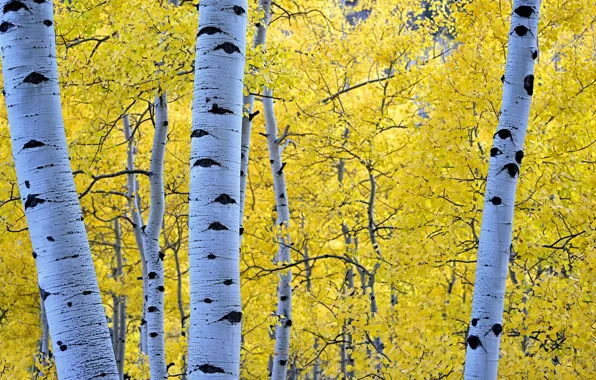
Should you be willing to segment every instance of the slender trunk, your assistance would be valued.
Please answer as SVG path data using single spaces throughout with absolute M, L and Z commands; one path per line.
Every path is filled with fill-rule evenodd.
M 244 233 L 243 223 L 247 181 L 249 160 L 251 134 L 253 117 L 256 116 L 253 112 L 254 108 L 254 95 L 249 94 L 243 97 L 243 104 L 247 109 L 247 114 L 243 114 L 242 121 L 241 148 L 241 160 L 240 183 L 240 236 Z M 255 48 L 266 43 L 266 30 L 267 20 L 261 20 L 257 26 L 257 31 L 254 37 L 253 45 Z M 269 12 L 271 0 L 260 0 L 259 5 L 268 16 Z
M 164 277 L 163 254 L 160 250 L 159 242 L 164 210 L 164 195 L 163 168 L 168 128 L 167 100 L 165 92 L 156 98 L 155 105 L 155 131 L 150 168 L 150 188 L 151 198 L 149 215 L 147 225 L 143 234 L 143 243 L 147 272 L 146 282 L 147 286 L 147 299 L 145 312 L 147 324 L 147 344 L 150 369 L 152 379 L 168 379 L 165 357 L 164 320 Z
M 239 377 L 242 314 L 241 309 L 239 265 L 239 224 L 240 176 L 242 99 L 245 53 L 245 41 L 248 4 L 246 0 L 202 0 L 199 6 L 199 30 L 197 34 L 192 132 L 191 137 L 191 167 L 189 205 L 189 259 L 191 300 L 190 305 L 191 312 L 188 357 L 188 374 L 191 379 L 211 378 L 214 373 L 221 379 L 235 379 Z
M 9 120 L 16 171 L 37 267 L 39 288 L 44 302 L 58 375 L 61 380 L 94 378 L 117 379 L 117 369 L 106 318 L 71 169 L 61 109 L 53 20 L 53 2 L 20 1 L 4 0 L 1 4 L 4 9 L 0 37 L 5 97 Z
M 124 379 L 124 366 L 126 339 L 126 325 L 127 321 L 126 316 L 127 311 L 126 306 L 126 296 L 122 295 L 116 296 L 117 302 L 114 303 L 114 329 L 115 341 L 114 348 L 118 371 L 120 380 Z M 119 219 L 114 219 L 115 243 L 115 249 L 116 263 L 115 280 L 123 284 L 124 280 L 123 275 L 122 238 L 121 229 Z
M 143 297 L 143 309 L 142 320 L 139 328 L 140 332 L 140 352 L 147 354 L 147 335 L 146 312 L 146 301 L 145 297 L 147 294 L 147 268 L 144 251 L 143 235 L 142 231 L 144 224 L 140 210 L 140 199 L 138 193 L 138 183 L 134 174 L 127 174 L 127 189 L 128 207 L 131 214 L 136 245 L 140 255 L 142 265 Z M 135 169 L 135 157 L 136 151 L 130 123 L 129 114 L 123 115 L 123 128 L 125 139 L 127 142 L 127 170 L 131 171 Z
M 491 156 L 487 181 L 473 297 L 471 321 L 469 328 L 464 379 L 496 379 L 497 375 L 507 272 L 512 239 L 513 216 L 517 179 L 521 162 L 533 91 L 534 74 L 534 61 L 538 53 L 537 41 L 540 0 L 514 0 L 511 22 L 506 70 L 503 80 L 503 96 L 498 128 L 490 154 Z

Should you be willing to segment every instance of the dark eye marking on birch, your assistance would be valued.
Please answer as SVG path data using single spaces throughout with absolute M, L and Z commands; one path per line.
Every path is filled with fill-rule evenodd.
M 11 1 L 5 5 L 3 9 L 3 13 L 5 14 L 12 11 L 15 12 L 19 11 L 20 9 L 24 9 L 28 11 L 30 11 L 28 7 L 23 3 L 19 1 Z
M 281 297 L 280 298 L 281 301 L 285 301 L 289 298 L 287 296 L 283 296 Z
M 472 326 L 477 326 L 477 324 L 479 320 L 478 318 L 473 318 L 471 322 Z
M 165 291 L 165 287 L 163 286 L 158 286 L 157 289 L 159 292 L 163 292 Z
M 223 282 L 224 285 L 228 286 L 233 284 L 234 283 L 233 280 L 229 279 L 225 280 Z
M 191 134 L 191 138 L 198 138 L 203 137 L 208 135 L 210 134 L 206 131 L 202 129 L 197 129 L 199 130 L 194 130 Z
M 280 168 L 276 173 L 278 176 L 283 174 L 283 170 L 286 165 L 286 163 L 282 163 L 282 164 Z
M 84 295 L 88 295 L 92 294 L 92 291 L 88 290 L 84 291 L 81 293 Z
M 506 139 L 508 138 L 512 140 L 510 141 L 513 141 L 511 131 L 507 129 L 502 129 L 498 131 L 497 131 L 495 135 L 493 136 L 500 136 L 498 137 L 502 139 Z
M 213 230 L 217 231 L 228 230 L 228 228 L 219 222 L 213 222 L 208 226 L 207 230 Z
M 505 75 L 503 74 L 501 78 L 501 82 L 504 83 L 505 81 Z
M 479 346 L 483 346 L 479 337 L 474 335 L 472 335 L 468 337 L 467 342 L 470 348 L 473 350 L 477 349 Z
M 220 28 L 211 26 L 207 26 L 199 30 L 197 37 L 198 37 L 204 34 L 211 35 L 213 35 L 219 33 L 223 33 L 223 32 Z
M 37 140 L 31 140 L 24 144 L 23 149 L 27 149 L 39 147 L 45 146 L 45 143 L 42 142 Z
M 68 259 L 78 258 L 80 256 L 77 254 L 74 255 L 58 258 L 54 261 L 59 261 L 63 260 Z
M 44 0 L 34 0 L 35 3 L 40 4 L 44 3 L 46 1 Z
M 495 157 L 503 153 L 502 152 L 500 149 L 499 149 L 495 147 L 490 149 L 490 155 L 491 157 Z
M 48 20 L 45 20 L 43 21 L 44 25 L 45 25 L 49 27 L 53 25 L 52 21 Z
M 237 203 L 232 197 L 227 194 L 221 194 L 212 202 L 215 202 L 220 203 L 225 205 L 230 204 L 235 204 Z
M 48 236 L 46 237 L 48 241 L 53 242 L 56 240 L 51 236 Z
M 514 28 L 514 32 L 519 36 L 525 36 L 529 30 L 526 26 L 520 25 Z
M 147 323 L 147 322 L 145 319 L 141 319 L 141 325 L 143 325 Z
M 147 312 L 156 312 L 158 310 L 157 307 L 153 306 L 149 306 L 147 310 L 149 311 Z
M 202 302 L 209 304 L 210 304 L 214 301 L 213 300 L 209 298 L 205 298 Z
M 70 307 L 72 307 L 73 303 L 72 305 L 72 302 L 67 302 L 67 306 Z
M 213 254 L 210 254 L 206 257 L 210 260 L 218 258 L 217 257 L 217 256 Z
M 47 297 L 51 295 L 51 293 L 46 291 L 40 287 L 39 289 L 40 291 L 40 295 L 43 301 L 44 301 L 48 298 Z
M 32 255 L 35 260 L 37 257 L 37 253 L 34 251 L 32 251 Z
M 26 199 L 25 202 L 25 211 L 29 208 L 34 208 L 40 204 L 41 204 L 47 201 L 46 200 L 41 198 L 36 197 L 40 194 L 29 194 Z
M 499 173 L 500 173 L 506 170 L 509 175 L 513 178 L 519 173 L 519 168 L 517 164 L 513 163 L 509 163 L 504 166 Z
M 28 188 L 29 190 L 30 186 L 30 182 L 29 181 L 25 181 L 25 185 L 27 189 Z
M 283 366 L 285 366 L 287 364 L 287 360 L 279 360 L 279 364 Z
M 62 351 L 66 351 L 68 347 L 66 346 L 68 345 L 62 344 L 59 346 L 59 349 Z
M 234 6 L 233 7 L 234 13 L 239 16 L 247 12 L 245 10 L 243 7 L 236 5 Z
M 154 332 L 151 332 L 149 335 L 154 338 L 158 336 L 158 333 Z
M 210 158 L 206 158 L 202 159 L 196 160 L 193 166 L 195 167 L 198 166 L 205 168 L 208 168 L 212 166 L 220 166 L 222 165 Z
M 236 324 L 241 322 L 242 316 L 242 312 L 234 311 L 231 312 L 227 314 L 219 320 L 217 321 L 224 321 L 226 320 L 232 324 Z
M 165 254 L 164 253 L 160 251 L 158 256 L 161 261 L 163 261 L 165 257 Z
M 524 157 L 524 152 L 522 150 L 515 152 L 515 159 L 518 164 L 521 164 L 522 160 Z
M 288 328 L 292 326 L 292 320 L 287 320 L 285 323 L 285 327 L 289 327 Z
M 241 53 L 240 49 L 235 45 L 234 44 L 229 42 L 225 42 L 225 43 L 219 45 L 215 47 L 214 51 L 221 50 L 223 50 L 226 54 Z
M 239 233 L 241 235 L 243 235 L 244 231 L 244 228 L 240 228 Z
M 258 109 L 257 111 L 251 114 L 250 113 L 248 117 L 249 121 L 252 121 L 254 117 L 256 117 L 260 112 Z
M 532 52 L 532 57 L 534 61 L 538 56 L 538 50 L 536 50 Z
M 233 111 L 230 110 L 225 108 L 219 107 L 217 103 L 215 103 L 211 106 L 213 107 L 208 111 L 210 113 L 222 115 L 227 114 L 233 114 Z
M 149 274 L 148 272 L 148 277 L 149 279 L 153 279 L 157 278 L 157 273 L 155 272 L 150 272 Z
M 502 325 L 497 323 L 498 324 L 494 324 L 491 328 L 492 333 L 493 332 L 495 336 L 499 336 L 503 330 Z
M 49 80 L 50 79 L 41 74 L 36 72 L 34 72 L 25 77 L 23 82 L 26 83 L 36 84 L 36 85 Z
M 200 365 L 198 368 L 201 372 L 210 374 L 219 373 L 225 373 L 225 372 L 222 368 L 210 365 L 211 364 L 202 364 L 204 365 Z
M 534 11 L 533 7 L 529 6 L 520 6 L 513 11 L 519 16 L 525 18 L 529 18 L 532 14 Z
M 502 199 L 499 197 L 494 197 L 489 201 L 494 205 L 501 205 L 502 203 Z
M 531 96 L 533 95 L 534 79 L 534 75 L 527 75 L 524 79 L 524 89 L 526 90 L 527 94 Z
M 0 32 L 2 32 L 2 33 L 6 32 L 11 28 L 15 25 L 9 22 L 2 22 L 4 23 L 0 24 Z

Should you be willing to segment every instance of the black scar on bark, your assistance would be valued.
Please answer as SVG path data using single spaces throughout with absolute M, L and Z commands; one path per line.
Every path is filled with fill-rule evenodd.
M 491 328 L 492 333 L 493 332 L 495 336 L 499 336 L 503 330 L 502 325 L 497 323 L 498 324 L 494 324 Z
M 498 131 L 497 131 L 495 135 L 493 136 L 497 136 L 498 135 L 501 139 L 505 139 L 510 138 L 512 142 L 513 141 L 511 131 L 507 129 L 502 129 Z
M 240 49 L 235 45 L 234 44 L 229 42 L 225 42 L 225 43 L 219 45 L 215 47 L 214 51 L 221 50 L 223 50 L 226 54 L 241 53 Z
M 156 312 L 158 310 L 157 307 L 153 306 L 149 306 L 147 310 L 149 311 L 147 312 Z
M 164 292 L 165 290 L 164 286 L 158 286 L 157 289 L 159 292 Z
M 479 320 L 478 318 L 473 318 L 471 322 L 472 326 L 476 326 Z
M 479 346 L 483 346 L 479 337 L 474 335 L 472 335 L 468 337 L 467 342 L 471 349 L 474 350 L 478 348 Z
M 491 199 L 490 200 L 493 205 L 501 205 L 502 203 L 502 199 L 499 197 L 494 197 Z
M 520 6 L 513 11 L 519 16 L 525 18 L 529 18 L 532 14 L 534 11 L 533 7 L 529 6 Z
M 32 253 L 33 258 L 36 259 L 37 258 L 37 254 L 34 250 Z
M 228 286 L 233 284 L 233 280 L 229 279 L 225 280 L 223 282 L 224 285 Z
M 67 302 L 67 306 L 70 307 L 72 307 L 72 302 Z
M 81 293 L 84 295 L 88 295 L 92 294 L 92 291 L 88 290 L 84 291 Z
M 14 27 L 14 24 L 7 22 L 2 22 L 4 23 L 0 24 L 0 32 L 4 33 L 5 32 L 9 30 L 10 28 Z
M 208 112 L 210 113 L 222 115 L 227 114 L 233 114 L 233 111 L 230 110 L 225 108 L 219 107 L 218 104 L 214 103 L 212 106 L 212 107 Z
M 526 26 L 520 25 L 515 28 L 514 27 L 514 32 L 519 36 L 525 36 L 529 30 Z
M 287 364 L 287 360 L 279 360 L 279 364 L 283 366 L 285 366 Z
M 213 254 L 209 254 L 207 257 L 208 259 L 213 260 L 211 259 L 216 259 L 217 256 Z
M 538 50 L 536 50 L 532 52 L 532 57 L 534 61 L 538 56 Z
M 51 236 L 47 236 L 46 239 L 51 242 L 53 242 L 56 240 Z
M 36 84 L 36 85 L 49 80 L 50 79 L 41 74 L 36 72 L 34 72 L 25 77 L 23 82 L 26 83 Z
M 154 332 L 152 332 L 149 334 L 151 338 L 152 336 L 153 338 L 158 336 L 158 333 Z
M 258 109 L 257 111 L 251 114 L 250 113 L 248 118 L 250 122 L 251 121 L 252 121 L 254 117 L 256 117 L 260 112 Z
M 281 301 L 286 301 L 288 297 L 287 296 L 283 296 L 281 297 L 280 298 Z
M 232 324 L 236 324 L 241 322 L 242 316 L 242 312 L 234 311 L 231 312 L 227 314 L 219 320 L 217 321 L 222 321 L 226 320 Z
M 501 152 L 503 151 L 499 151 L 501 150 L 495 147 L 493 148 L 491 148 L 490 152 L 490 156 L 493 157 L 495 157 L 503 153 Z
M 48 20 L 45 20 L 43 21 L 44 25 L 48 26 L 48 27 L 53 25 L 52 21 Z
M 239 16 L 247 12 L 245 10 L 243 7 L 236 5 L 234 5 L 233 8 L 235 14 Z
M 47 201 L 46 200 L 41 198 L 37 198 L 38 194 L 29 194 L 26 199 L 25 204 L 25 211 L 29 208 L 34 208 L 40 204 L 41 204 Z
M 240 228 L 239 233 L 241 235 L 243 235 L 244 231 L 244 228 Z
M 44 301 L 48 298 L 47 297 L 51 295 L 51 293 L 46 291 L 40 287 L 39 289 L 40 291 L 40 295 L 43 301 Z
M 25 181 L 25 184 L 26 188 L 30 188 L 30 182 L 29 181 Z
M 202 129 L 197 129 L 199 130 L 194 130 L 191 134 L 191 138 L 198 138 L 203 137 L 208 135 L 210 134 L 206 131 Z
M 524 156 L 524 152 L 522 150 L 515 152 L 515 159 L 518 164 L 521 164 L 522 160 Z
M 60 350 L 62 351 L 66 351 L 67 349 L 67 345 L 63 344 L 59 346 Z
M 499 173 L 505 170 L 506 170 L 509 175 L 513 178 L 519 173 L 519 168 L 517 164 L 513 163 L 509 163 L 504 166 Z
M 501 78 L 501 82 L 504 83 L 505 81 L 505 75 L 503 74 Z
M 275 173 L 278 175 L 279 175 L 283 174 L 283 170 L 286 165 L 286 163 L 282 163 L 281 168 Z
M 223 32 L 220 28 L 211 26 L 207 26 L 209 27 L 205 27 L 199 30 L 197 37 L 203 35 L 203 34 L 212 35 L 219 33 L 223 33 Z
M 204 365 L 200 365 L 198 368 L 201 372 L 209 374 L 220 373 L 225 373 L 225 372 L 222 368 L 210 365 L 211 364 L 202 364 Z
M 214 301 L 209 298 L 206 298 L 202 301 L 205 303 L 209 304 L 213 302 Z
M 39 147 L 45 146 L 45 143 L 42 142 L 37 140 L 31 140 L 24 144 L 23 149 L 27 149 Z
M 524 88 L 526 91 L 528 95 L 532 96 L 533 94 L 534 79 L 534 75 L 527 75 L 524 79 Z
M 200 159 L 195 162 L 193 166 L 195 167 L 198 166 L 205 168 L 208 168 L 212 166 L 220 166 L 222 165 L 212 159 L 208 158 L 203 158 L 205 159 Z
M 232 197 L 227 194 L 221 194 L 212 202 L 215 202 L 220 203 L 225 205 L 230 204 L 235 204 L 237 203 Z
M 160 251 L 158 256 L 161 261 L 163 261 L 165 257 L 165 254 L 164 253 Z
M 3 9 L 3 13 L 5 14 L 12 11 L 15 12 L 19 11 L 20 9 L 24 9 L 28 11 L 30 11 L 28 7 L 26 5 L 19 1 L 11 1 L 5 5 Z
M 292 320 L 287 320 L 285 323 L 285 327 L 291 327 L 292 325 Z
M 207 229 L 210 230 L 220 231 L 224 230 L 228 230 L 228 228 L 222 224 L 218 222 L 212 222 Z
M 245 174 L 243 170 L 240 171 L 240 176 L 243 177 L 245 176 Z
M 34 0 L 35 3 L 40 4 L 44 3 L 46 1 L 44 0 Z
M 153 279 L 157 278 L 157 273 L 155 272 L 150 272 L 149 274 L 148 272 L 148 277 L 149 279 Z
M 141 319 L 141 325 L 143 325 L 147 323 L 147 322 L 145 319 Z

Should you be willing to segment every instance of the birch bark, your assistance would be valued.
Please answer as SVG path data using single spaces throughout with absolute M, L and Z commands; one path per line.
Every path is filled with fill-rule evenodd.
M 0 28 L 4 89 L 17 175 L 37 266 L 39 287 L 46 311 L 58 375 L 61 380 L 94 378 L 119 379 L 106 318 L 71 170 L 61 110 L 53 21 L 53 2 L 2 0 L 0 4 L 3 10 Z
M 474 290 L 471 320 L 467 341 L 467 349 L 464 379 L 478 379 L 489 380 L 497 378 L 500 340 L 503 329 L 502 324 L 506 280 L 512 240 L 512 227 L 516 188 L 520 165 L 523 157 L 523 146 L 527 128 L 534 83 L 534 60 L 538 55 L 537 35 L 540 0 L 515 0 L 513 6 L 506 67 L 503 83 L 501 114 L 492 149 L 487 180 Z
M 150 367 L 151 379 L 168 379 L 165 358 L 164 327 L 164 277 L 163 254 L 160 250 L 159 242 L 164 210 L 164 195 L 163 168 L 168 128 L 167 98 L 164 92 L 155 99 L 155 130 L 150 167 L 150 205 L 149 216 L 143 237 L 144 258 L 146 262 L 147 276 L 145 280 L 147 284 L 146 300 L 147 341 L 148 355 Z
M 189 260 L 191 307 L 187 374 L 191 380 L 216 377 L 223 379 L 237 379 L 239 375 L 242 312 L 240 296 L 239 255 L 240 244 L 239 227 L 241 132 L 246 29 L 248 4 L 246 0 L 202 0 L 199 6 L 199 26 L 197 36 L 191 143 L 191 170 L 189 204 Z

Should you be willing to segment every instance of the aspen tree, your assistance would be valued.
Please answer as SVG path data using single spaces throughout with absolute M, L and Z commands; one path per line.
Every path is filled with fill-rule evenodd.
M 246 0 L 203 0 L 199 6 L 199 25 L 197 34 L 190 163 L 189 231 L 190 311 L 190 328 L 187 372 L 190 379 L 208 378 L 216 374 L 219 378 L 237 379 L 239 375 L 242 312 L 240 294 L 239 257 L 240 242 L 239 227 L 241 132 L 247 13 L 248 5 Z
M 38 272 L 38 282 L 47 317 L 58 375 L 61 380 L 99 378 L 118 379 L 118 373 L 103 305 L 71 170 L 61 109 L 53 20 L 53 3 L 48 1 L 11 1 L 1 1 L 3 12 L 0 29 L 5 96 L 9 120 L 15 165 Z
M 523 156 L 523 147 L 527 128 L 534 83 L 534 62 L 538 54 L 537 38 L 540 0 L 516 0 L 513 5 L 510 28 L 506 69 L 503 81 L 503 90 L 501 112 L 498 126 L 490 153 L 490 160 L 478 253 L 471 320 L 469 327 L 465 368 L 465 378 L 489 380 L 497 378 L 500 341 L 503 330 L 502 323 L 508 265 L 512 244 L 512 231 L 517 181 Z

